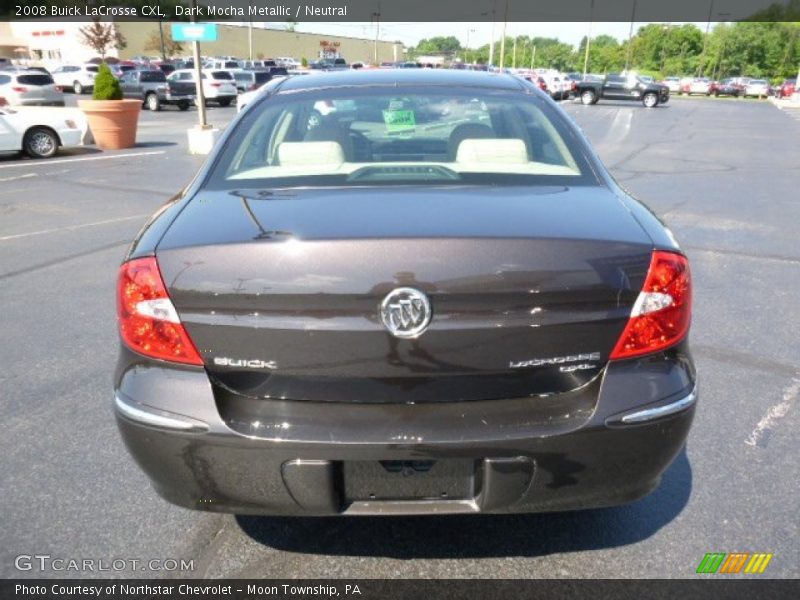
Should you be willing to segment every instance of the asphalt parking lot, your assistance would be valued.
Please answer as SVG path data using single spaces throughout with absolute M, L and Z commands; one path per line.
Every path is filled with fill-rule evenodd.
M 93 573 L 16 571 L 14 558 L 25 553 L 72 559 L 193 559 L 195 570 L 183 576 L 282 577 L 692 577 L 705 552 L 774 552 L 766 576 L 800 577 L 798 478 L 800 367 L 800 122 L 767 103 L 677 99 L 651 111 L 635 103 L 564 104 L 618 180 L 665 219 L 690 255 L 695 281 L 694 323 L 691 338 L 700 376 L 701 398 L 688 444 L 653 495 L 631 505 L 611 509 L 546 515 L 403 518 L 283 519 L 206 514 L 173 507 L 156 496 L 121 444 L 111 410 L 111 380 L 117 345 L 114 300 L 116 271 L 126 247 L 148 215 L 189 180 L 203 159 L 186 154 L 186 128 L 196 120 L 196 111 L 142 112 L 138 148 L 117 152 L 77 149 L 45 162 L 0 157 L 0 411 L 2 419 L 0 495 L 3 499 L 0 569 L 1 576 L 89 576 Z M 210 122 L 224 126 L 235 114 L 235 108 L 211 108 Z M 146 570 L 102 575 L 173 576 L 177 574 Z

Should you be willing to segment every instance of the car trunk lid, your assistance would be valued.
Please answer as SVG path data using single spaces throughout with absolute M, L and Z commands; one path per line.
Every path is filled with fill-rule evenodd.
M 157 255 L 170 295 L 214 382 L 230 391 L 256 398 L 356 402 L 426 402 L 500 399 L 559 393 L 582 387 L 600 373 L 627 320 L 649 265 L 652 243 L 621 203 L 606 188 L 408 188 L 377 189 L 203 192 L 189 203 L 160 243 Z M 412 288 L 426 295 L 433 315 L 427 330 L 412 340 L 392 336 L 381 319 L 380 304 L 396 288 Z

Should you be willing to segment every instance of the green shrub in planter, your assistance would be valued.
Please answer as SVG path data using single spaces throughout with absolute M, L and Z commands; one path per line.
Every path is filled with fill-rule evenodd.
M 93 100 L 119 100 L 123 99 L 123 93 L 118 80 L 115 78 L 107 64 L 103 63 L 99 66 L 98 73 L 95 78 L 94 83 Z

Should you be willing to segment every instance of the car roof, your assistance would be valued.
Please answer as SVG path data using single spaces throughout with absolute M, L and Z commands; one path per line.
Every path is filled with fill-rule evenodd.
M 527 89 L 525 85 L 519 78 L 505 74 L 498 74 L 475 71 L 418 69 L 394 69 L 390 70 L 351 70 L 328 72 L 286 79 L 277 92 L 321 89 L 337 87 L 404 86 L 442 86 L 477 87 L 518 91 Z

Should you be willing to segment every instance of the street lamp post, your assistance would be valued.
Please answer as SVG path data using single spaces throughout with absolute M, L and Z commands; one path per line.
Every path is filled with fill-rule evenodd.
M 516 34 L 514 38 L 513 53 L 512 64 L 512 68 L 516 68 L 517 45 L 517 38 Z
M 496 15 L 496 0 L 492 0 L 492 11 L 491 9 L 492 18 L 491 41 L 489 51 L 489 67 L 493 66 L 494 58 L 495 35 Z
M 208 128 L 205 99 L 202 81 L 200 45 L 199 41 L 193 41 L 193 52 L 194 66 L 196 85 L 196 94 L 200 129 L 204 129 Z M 192 0 L 192 13 L 190 20 L 192 23 L 196 22 L 194 14 L 197 12 L 197 0 Z
M 248 58 L 251 62 L 253 59 L 253 22 L 252 15 L 249 14 L 248 29 Z M 251 2 L 248 2 L 248 5 L 251 5 Z
M 500 53 L 500 63 L 499 65 L 501 72 L 504 67 L 505 51 L 506 32 L 507 26 L 508 12 L 509 0 L 506 0 L 505 4 L 504 13 L 504 19 L 503 23 L 501 44 Z
M 377 7 L 377 11 L 373 15 L 375 18 L 375 22 L 376 28 L 375 32 L 374 49 L 374 63 L 376 66 L 379 64 L 378 59 L 378 46 L 380 31 L 380 18 L 381 14 L 380 9 L 380 2 L 378 2 Z
M 636 10 L 637 0 L 633 0 L 631 18 L 628 41 L 628 46 L 626 54 L 626 58 L 625 69 L 626 73 L 629 70 L 632 56 L 632 37 L 635 20 L 635 16 Z

